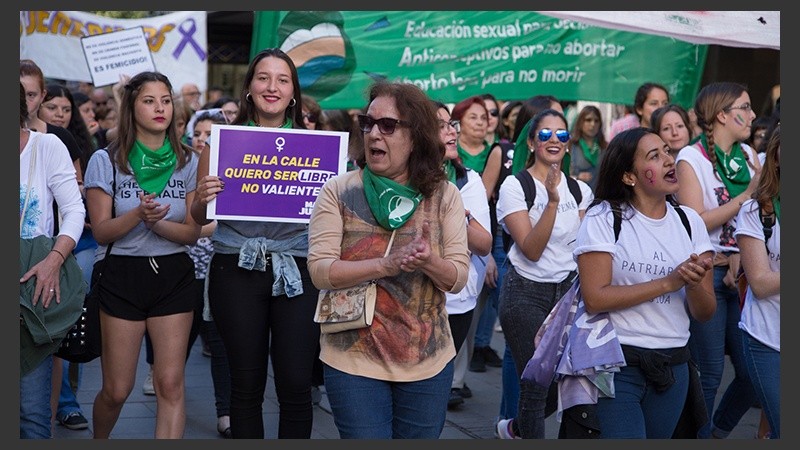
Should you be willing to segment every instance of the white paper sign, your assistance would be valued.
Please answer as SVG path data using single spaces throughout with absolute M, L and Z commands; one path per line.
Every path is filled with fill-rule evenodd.
M 113 32 L 81 37 L 81 43 L 95 88 L 118 83 L 121 75 L 133 76 L 143 71 L 156 71 L 152 55 L 147 44 L 143 27 L 135 27 L 129 29 Z

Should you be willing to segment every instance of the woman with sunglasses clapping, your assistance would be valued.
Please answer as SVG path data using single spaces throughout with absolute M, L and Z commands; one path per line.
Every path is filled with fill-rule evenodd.
M 364 151 L 357 159 L 358 169 L 330 178 L 323 186 L 311 215 L 308 264 L 313 282 L 321 289 L 346 288 L 373 279 L 377 285 L 377 299 L 373 323 L 369 327 L 322 335 L 320 359 L 324 364 L 324 381 L 334 420 L 342 439 L 438 439 L 444 427 L 456 353 L 445 307 L 445 292 L 459 293 L 468 280 L 467 218 L 458 187 L 449 181 L 443 167 L 444 146 L 439 133 L 439 118 L 433 103 L 419 87 L 405 83 L 378 82 L 370 88 L 367 112 L 358 116 L 358 125 L 364 135 Z
M 576 179 L 582 197 L 579 203 L 569 188 L 567 177 L 560 169 L 570 137 L 565 116 L 554 109 L 546 109 L 533 116 L 526 139 L 530 151 L 525 170 L 514 176 L 507 177 L 501 185 L 497 207 L 497 220 L 514 239 L 508 254 L 508 266 L 501 287 L 499 298 L 499 317 L 506 342 L 511 350 L 519 378 L 534 352 L 534 336 L 555 304 L 570 287 L 577 274 L 577 264 L 571 256 L 580 223 L 587 207 L 593 199 L 592 189 L 584 182 Z M 529 380 L 521 379 L 518 413 L 515 419 L 506 419 L 498 422 L 498 435 L 502 438 L 544 438 L 545 400 L 550 394 L 548 414 L 555 409 L 555 386 L 538 386 Z M 527 204 L 522 182 L 527 174 L 533 179 L 536 195 L 530 208 Z

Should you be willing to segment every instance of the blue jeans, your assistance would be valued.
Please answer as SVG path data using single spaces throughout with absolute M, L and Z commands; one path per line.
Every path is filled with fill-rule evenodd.
M 766 346 L 743 331 L 742 333 L 744 357 L 747 367 L 756 395 L 769 423 L 771 439 L 780 439 L 780 401 L 781 397 L 780 380 L 780 352 Z
M 602 397 L 598 399 L 597 410 L 602 439 L 671 439 L 686 400 L 689 382 L 688 364 L 684 363 L 672 366 L 675 383 L 663 392 L 657 392 L 653 386 L 647 384 L 643 373 L 638 366 L 623 366 L 619 372 L 614 374 L 615 398 Z
M 412 382 L 391 382 L 353 375 L 343 372 L 324 364 L 324 382 L 336 426 L 342 439 L 439 439 L 444 426 L 454 369 L 452 359 L 440 373 L 430 378 Z
M 503 357 L 502 374 L 502 387 L 500 408 L 499 415 L 499 419 L 512 419 L 516 417 L 519 403 L 520 387 L 519 379 L 511 351 L 510 347 L 506 343 Z
M 572 287 L 574 271 L 563 281 L 556 283 L 541 283 L 530 280 L 518 274 L 513 266 L 509 266 L 504 277 L 500 293 L 499 316 L 506 342 L 512 353 L 517 373 L 517 379 L 521 377 L 523 371 L 534 352 L 534 336 L 558 300 Z M 547 399 L 554 400 L 556 392 L 555 384 L 544 388 L 531 382 L 520 381 L 520 391 L 518 411 L 516 420 L 522 438 L 544 439 L 545 430 L 544 419 L 551 412 L 546 410 Z
M 499 299 L 500 284 L 506 271 L 505 264 L 507 254 L 503 248 L 503 242 L 502 235 L 493 238 L 492 255 L 497 265 L 498 271 L 498 279 L 496 288 L 490 289 L 484 308 L 480 314 L 474 338 L 474 348 L 486 347 L 490 346 L 494 330 L 494 326 L 497 319 Z
M 71 363 L 62 359 L 63 367 L 62 380 L 56 416 L 59 421 L 64 418 L 69 414 L 73 412 L 79 412 L 83 414 L 81 407 L 77 400 L 76 395 L 77 390 L 80 386 L 80 382 L 82 374 L 83 365 L 78 363 Z M 77 365 L 78 371 L 78 383 L 73 391 L 70 381 L 69 369 L 71 364 Z
M 693 359 L 697 364 L 701 374 L 701 382 L 709 415 L 709 423 L 699 431 L 698 438 L 710 438 L 712 433 L 718 438 L 725 438 L 733 429 L 756 401 L 756 396 L 747 371 L 742 344 L 742 331 L 737 327 L 740 319 L 739 299 L 737 289 L 726 286 L 722 280 L 729 268 L 720 266 L 714 268 L 714 286 L 717 302 L 715 315 L 705 323 L 691 319 L 689 345 Z M 715 412 L 714 405 L 723 374 L 726 351 L 729 356 L 735 372 L 734 378 L 728 386 Z
M 48 439 L 52 438 L 50 400 L 53 363 L 53 357 L 48 355 L 38 367 L 20 378 L 20 439 Z

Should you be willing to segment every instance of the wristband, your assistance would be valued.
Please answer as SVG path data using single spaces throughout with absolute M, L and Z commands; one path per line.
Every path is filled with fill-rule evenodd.
M 58 250 L 54 248 L 50 251 L 52 252 L 55 252 L 62 257 L 63 262 L 67 261 L 66 260 L 66 258 L 63 253 L 62 253 Z

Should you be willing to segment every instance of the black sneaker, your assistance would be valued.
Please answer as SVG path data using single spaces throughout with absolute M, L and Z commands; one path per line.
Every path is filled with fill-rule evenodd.
M 88 420 L 84 417 L 82 413 L 78 411 L 74 411 L 59 419 L 59 423 L 63 426 L 71 430 L 79 430 L 88 428 Z
M 455 388 L 451 388 L 450 396 L 449 397 L 447 407 L 448 409 L 452 409 L 464 403 L 464 398 L 458 393 L 459 389 Z
M 489 346 L 481 348 L 486 365 L 492 367 L 502 367 L 502 360 L 494 349 Z
M 466 399 L 467 398 L 471 398 L 473 395 L 470 388 L 465 384 L 462 388 L 458 390 L 461 397 Z
M 474 348 L 472 357 L 470 363 L 469 367 L 469 371 L 474 372 L 486 372 L 486 363 L 484 353 L 481 348 Z

